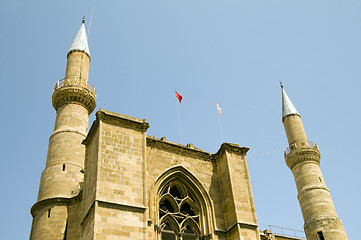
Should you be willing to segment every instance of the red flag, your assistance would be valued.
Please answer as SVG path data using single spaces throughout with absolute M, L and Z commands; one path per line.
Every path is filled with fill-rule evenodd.
M 222 110 L 219 105 L 220 104 L 216 103 L 217 104 L 217 108 L 220 114 L 221 116 L 222 114 Z
M 183 97 L 179 94 L 178 94 L 176 90 L 175 93 L 176 96 L 179 101 L 180 104 L 181 102 Z

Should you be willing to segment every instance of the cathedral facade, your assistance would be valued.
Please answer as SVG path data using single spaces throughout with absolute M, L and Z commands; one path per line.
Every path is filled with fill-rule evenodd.
M 65 77 L 56 84 L 52 98 L 53 105 L 57 113 L 54 130 L 50 137 L 46 166 L 41 176 L 38 199 L 31 209 L 33 220 L 30 239 L 85 239 L 123 239 L 142 240 L 146 239 L 171 240 L 209 240 L 300 239 L 296 237 L 287 237 L 259 230 L 246 158 L 248 148 L 229 143 L 223 143 L 217 153 L 213 154 L 196 148 L 191 143 L 186 146 L 168 141 L 164 137 L 160 139 L 145 134 L 150 124 L 144 120 L 100 109 L 96 114 L 96 119 L 88 131 L 89 114 L 95 109 L 96 101 L 95 89 L 88 81 L 90 54 L 83 21 L 81 27 L 67 55 L 67 64 Z M 294 174 L 298 192 L 298 197 L 305 222 L 304 228 L 307 240 L 347 239 L 341 220 L 337 216 L 329 191 L 324 183 L 319 165 L 320 157 L 317 145 L 307 140 L 300 116 L 282 88 L 283 100 L 283 121 L 290 147 L 285 152 L 286 162 Z

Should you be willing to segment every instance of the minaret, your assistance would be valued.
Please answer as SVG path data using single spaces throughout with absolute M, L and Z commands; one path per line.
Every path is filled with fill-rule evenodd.
M 57 113 L 55 123 L 54 131 L 49 140 L 49 144 L 46 165 L 41 177 L 37 203 L 32 207 L 31 212 L 33 216 L 33 223 L 30 239 L 63 239 L 64 234 L 67 222 L 67 203 L 79 193 L 80 183 L 83 182 L 84 172 L 85 147 L 82 143 L 87 134 L 88 128 L 89 115 L 94 109 L 96 105 L 96 100 L 95 89 L 88 81 L 88 76 L 90 59 L 90 55 L 83 18 L 82 24 L 67 55 L 67 62 L 65 78 L 57 82 L 54 89 L 52 97 L 52 103 Z
M 289 145 L 284 154 L 287 166 L 290 168 L 294 176 L 298 193 L 298 198 L 304 220 L 304 229 L 306 234 L 307 240 L 346 240 L 347 236 L 341 221 L 337 216 L 335 208 L 330 194 L 330 190 L 326 187 L 320 167 L 320 153 L 316 144 L 312 142 L 308 141 L 302 124 L 301 117 L 285 92 L 281 83 L 282 93 L 282 119 L 286 133 Z

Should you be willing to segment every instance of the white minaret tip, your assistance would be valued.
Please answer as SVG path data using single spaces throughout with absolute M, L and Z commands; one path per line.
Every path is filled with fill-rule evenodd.
M 281 82 L 282 96 L 282 119 L 287 116 L 290 115 L 295 114 L 299 115 L 295 107 L 292 103 L 290 99 L 284 90 L 283 85 Z
M 84 22 L 85 24 L 85 18 L 83 18 L 81 27 L 80 28 L 69 50 L 69 52 L 73 51 L 74 50 L 79 50 L 83 51 L 89 55 L 90 58 L 90 53 L 88 43 L 85 28 Z

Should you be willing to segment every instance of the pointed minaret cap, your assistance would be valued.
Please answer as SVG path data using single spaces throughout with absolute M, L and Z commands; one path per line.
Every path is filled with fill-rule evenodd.
M 283 87 L 283 85 L 281 82 L 282 96 L 282 118 L 283 120 L 286 116 L 295 114 L 299 115 L 295 107 L 292 103 L 290 99 L 286 93 Z
M 71 46 L 69 50 L 69 53 L 74 50 L 79 50 L 83 51 L 89 55 L 90 58 L 90 53 L 87 38 L 84 23 L 85 22 L 85 18 L 82 19 L 82 24 Z

